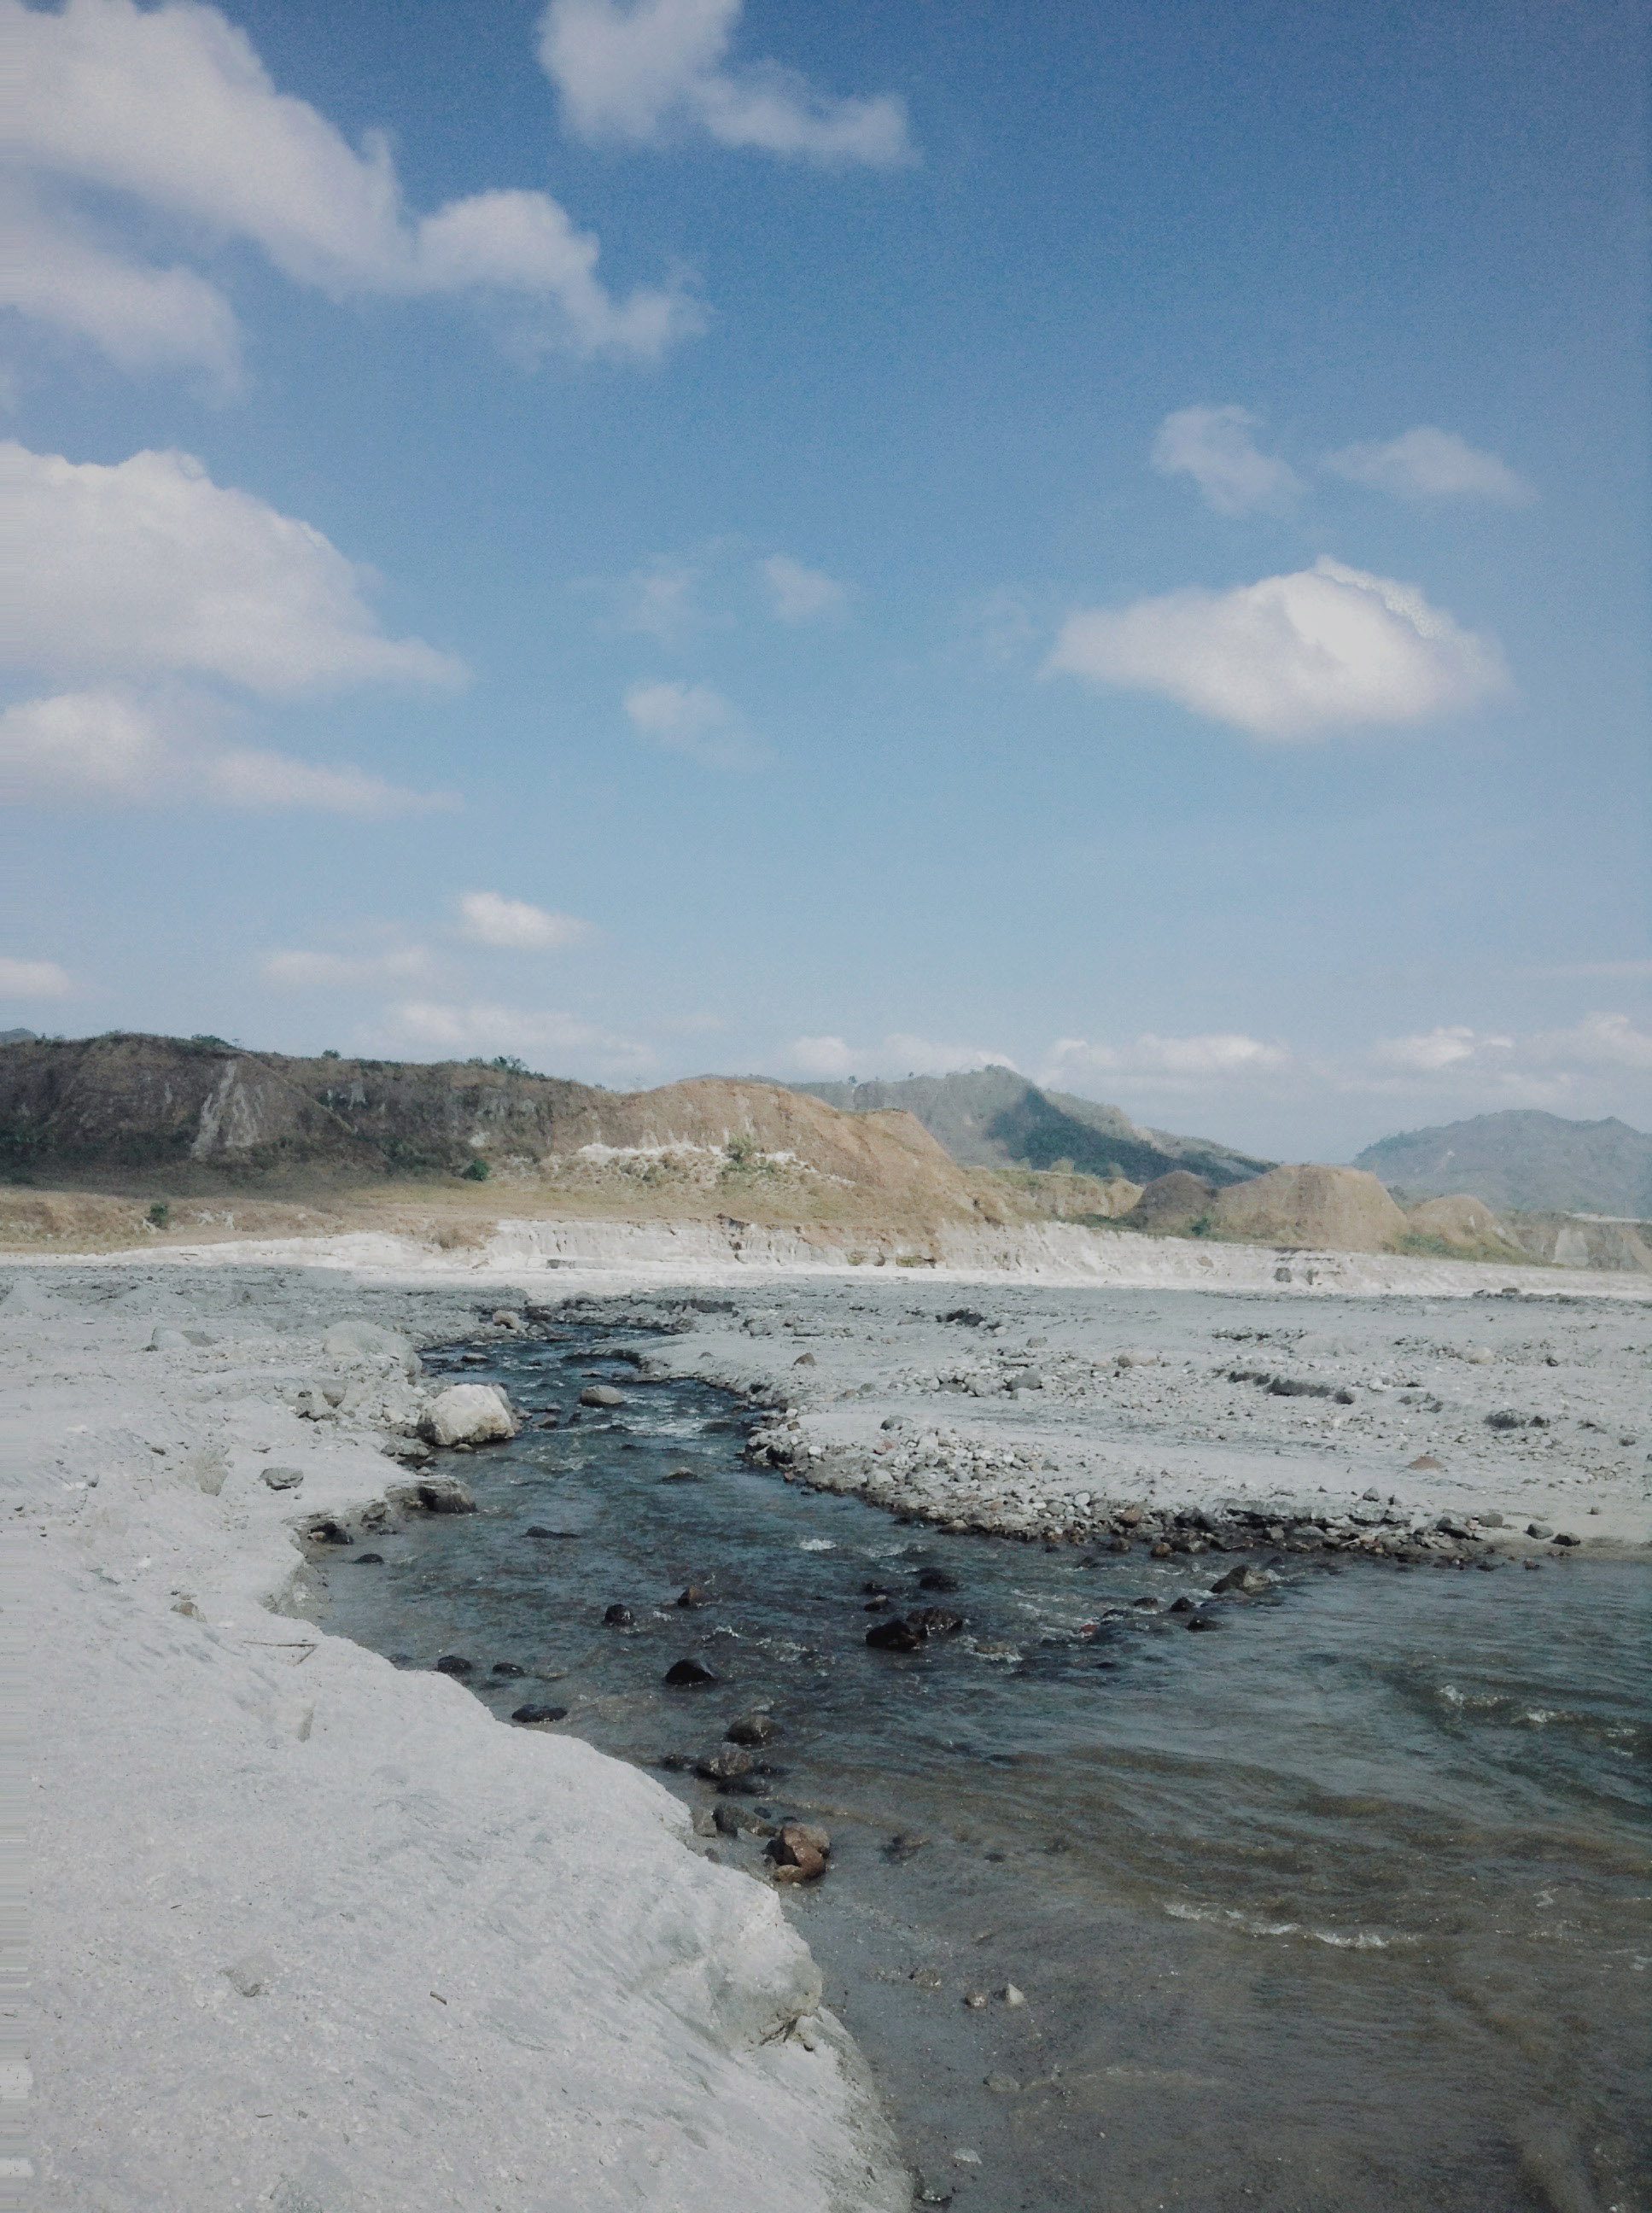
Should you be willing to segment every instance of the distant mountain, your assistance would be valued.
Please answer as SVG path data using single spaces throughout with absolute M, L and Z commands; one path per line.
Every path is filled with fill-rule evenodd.
M 1579 1212 L 1642 1219 L 1652 1218 L 1652 1138 L 1615 1118 L 1588 1123 L 1537 1110 L 1508 1110 L 1382 1139 L 1361 1153 L 1353 1165 L 1371 1171 L 1406 1201 L 1452 1193 L 1469 1193 L 1494 1208 L 1527 1212 Z
M 981 1070 L 888 1082 L 806 1083 L 793 1087 L 840 1110 L 863 1113 L 897 1108 L 911 1113 L 960 1165 L 997 1168 L 1021 1166 L 1045 1170 L 1064 1162 L 1080 1173 L 1145 1184 L 1174 1169 L 1186 1169 L 1219 1186 L 1246 1180 L 1273 1165 L 1215 1143 L 1137 1126 L 1117 1107 L 1042 1088 L 1008 1068 L 995 1066 Z
M 0 1031 L 0 1046 L 32 1042 L 35 1041 L 37 1033 L 25 1028 L 14 1028 L 7 1031 Z

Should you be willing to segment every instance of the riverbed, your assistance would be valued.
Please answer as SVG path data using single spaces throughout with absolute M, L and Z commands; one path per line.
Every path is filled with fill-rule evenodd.
M 1251 1594 L 1209 1595 L 1234 1558 L 1021 1543 L 917 1522 L 749 1465 L 745 1448 L 765 1414 L 650 1359 L 648 1338 L 586 1318 L 426 1350 L 427 1369 L 503 1384 L 529 1425 L 507 1447 L 443 1459 L 476 1492 L 476 1516 L 419 1516 L 317 1553 L 318 1619 L 412 1670 L 468 1660 L 461 1680 L 498 1716 L 550 1708 L 535 1729 L 574 1734 L 652 1771 L 692 1809 L 700 1850 L 765 1878 L 765 1831 L 796 1817 L 830 1831 L 830 1872 L 783 1899 L 889 2103 L 925 2201 L 991 2212 L 1270 2205 L 1320 2213 L 1639 2207 L 1652 2192 L 1646 2115 L 1648 1714 L 1652 1711 L 1652 1616 L 1643 1562 L 1604 1558 L 1443 1569 L 1255 1552 Z M 745 1774 L 701 1778 L 730 1722 L 761 1710 L 776 1729 Z M 931 1608 L 960 1619 L 906 1652 L 869 1649 L 867 1630 Z M 686 1691 L 662 1680 L 684 1658 L 716 1680 Z M 619 1389 L 619 1407 L 581 1407 L 592 1384 Z

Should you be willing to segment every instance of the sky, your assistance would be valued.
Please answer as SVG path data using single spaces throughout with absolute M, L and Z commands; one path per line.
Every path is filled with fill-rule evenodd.
M 1343 1160 L 1383 1134 L 1512 1106 L 1652 1125 L 1652 931 L 1649 929 L 1646 16 L 1630 5 L 1074 0 L 253 0 L 217 7 L 0 0 L 0 85 L 16 155 L 3 210 L 0 513 L 17 589 L 1 619 L 0 789 L 9 820 L 0 927 L 0 1027 L 215 1034 L 270 1050 L 431 1059 L 486 1055 L 625 1089 L 708 1071 L 864 1079 L 1001 1063 L 1149 1122 L 1278 1157 Z

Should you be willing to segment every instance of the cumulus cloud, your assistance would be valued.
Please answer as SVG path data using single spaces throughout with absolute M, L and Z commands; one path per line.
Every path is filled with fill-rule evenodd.
M 558 950 L 585 942 L 592 935 L 591 925 L 577 918 L 485 890 L 462 894 L 460 902 L 461 935 L 474 942 L 494 948 L 518 950 Z
M 1277 510 L 1289 505 L 1303 487 L 1296 474 L 1283 460 L 1260 453 L 1252 436 L 1261 418 L 1240 405 L 1218 407 L 1191 407 L 1167 415 L 1158 430 L 1152 453 L 1153 466 L 1162 474 L 1186 474 L 1193 479 L 1207 504 L 1218 512 L 1236 516 L 1260 509 Z
M 779 621 L 794 625 L 814 620 L 842 612 L 846 596 L 844 587 L 825 573 L 809 569 L 785 555 L 777 554 L 767 558 L 760 565 L 773 613 Z
M 64 969 L 55 962 L 0 955 L 0 1000 L 52 998 L 68 996 L 73 989 L 71 979 Z
M 311 105 L 277 91 L 247 36 L 212 7 L 177 3 L 143 10 L 128 0 L 74 0 L 55 13 L 0 0 L 0 79 L 20 194 L 13 202 L 8 304 L 94 342 L 129 369 L 192 364 L 221 386 L 234 382 L 240 359 L 233 314 L 219 292 L 192 271 L 153 267 L 137 249 L 98 241 L 84 198 L 95 195 L 103 221 L 113 194 L 149 234 L 157 221 L 171 223 L 198 255 L 227 237 L 250 240 L 287 277 L 340 300 L 362 294 L 509 299 L 539 319 L 517 341 L 563 344 L 577 351 L 651 357 L 703 322 L 698 308 L 676 288 L 642 289 L 617 299 L 595 275 L 599 244 L 543 192 L 483 192 L 418 218 L 405 209 L 388 144 L 381 133 L 369 133 L 359 152 Z M 73 268 L 59 265 L 66 229 Z
M 119 689 L 97 689 L 25 700 L 0 712 L 0 795 L 7 802 L 118 806 L 206 803 L 252 811 L 296 808 L 369 819 L 451 809 L 458 802 L 449 796 L 418 794 L 351 767 L 320 766 L 274 751 L 223 743 L 207 704 L 187 696 L 149 701 Z
M 767 749 L 743 731 L 735 711 L 728 700 L 710 687 L 667 681 L 635 685 L 624 695 L 624 709 L 637 730 L 667 748 L 685 753 L 705 767 L 729 771 L 756 770 L 768 759 Z
M 18 563 L 0 619 L 0 658 L 11 667 L 216 677 L 267 697 L 383 680 L 451 686 L 463 680 L 461 664 L 418 640 L 386 638 L 363 595 L 368 573 L 346 559 L 321 533 L 241 491 L 215 485 L 198 460 L 182 453 L 143 451 L 116 465 L 78 464 L 9 442 L 0 442 L 0 489 L 15 542 L 30 549 L 28 560 Z
M 726 58 L 744 0 L 553 0 L 542 21 L 539 49 L 544 67 L 560 93 L 564 119 L 574 133 L 588 140 L 655 145 L 702 133 L 722 145 L 835 165 L 899 166 L 917 159 L 908 133 L 905 103 L 897 97 L 840 98 L 818 94 L 802 76 L 770 61 L 729 68 Z
M 380 1042 L 431 1046 L 455 1053 L 546 1053 L 570 1057 L 581 1065 L 626 1075 L 642 1075 L 652 1068 L 655 1055 L 645 1043 L 621 1036 L 559 1011 L 527 1011 L 497 1004 L 421 1000 L 401 1002 L 387 1010 Z
M 1411 500 L 1480 499 L 1510 507 L 1531 503 L 1538 497 L 1534 490 L 1497 454 L 1472 448 L 1456 434 L 1426 426 L 1415 428 L 1387 442 L 1360 442 L 1325 456 L 1322 466 L 1332 473 L 1375 490 Z
M 1219 593 L 1193 588 L 1137 601 L 1123 608 L 1080 611 L 1065 620 L 1047 667 L 1113 686 L 1155 692 L 1267 741 L 1301 741 L 1340 728 L 1414 723 L 1475 705 L 1509 688 L 1502 654 L 1495 640 L 1462 630 L 1448 613 L 1429 606 L 1418 588 L 1321 558 L 1314 568 Z
M 991 1066 L 1014 1067 L 1009 1056 L 1000 1052 L 937 1042 L 911 1033 L 889 1033 L 878 1044 L 854 1047 L 839 1036 L 800 1036 L 783 1049 L 786 1064 L 804 1076 L 817 1080 L 842 1080 L 852 1075 L 863 1078 L 902 1078 L 909 1075 L 936 1075 Z
M 428 949 L 417 945 L 393 948 L 378 954 L 352 954 L 299 949 L 276 951 L 266 956 L 261 965 L 265 979 L 280 988 L 302 991 L 350 988 L 410 980 L 426 974 L 433 963 Z
M 1594 1011 L 1569 1027 L 1524 1034 L 1483 1032 L 1468 1026 L 1439 1026 L 1430 1031 L 1380 1041 L 1369 1058 L 1377 1068 L 1410 1075 L 1490 1076 L 1516 1090 L 1549 1096 L 1558 1086 L 1564 1091 L 1585 1074 L 1616 1070 L 1652 1070 L 1652 1036 L 1624 1013 Z

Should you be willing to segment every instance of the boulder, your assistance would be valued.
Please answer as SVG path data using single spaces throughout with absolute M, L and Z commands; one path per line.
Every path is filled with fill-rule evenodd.
M 333 1324 L 324 1338 L 324 1350 L 329 1358 L 345 1361 L 393 1361 L 410 1380 L 418 1377 L 422 1371 L 417 1351 L 411 1338 L 363 1317 L 352 1317 Z
M 413 1497 L 418 1506 L 425 1511 L 436 1514 L 466 1514 L 477 1511 L 477 1502 L 468 1487 L 456 1478 L 440 1475 L 421 1478 L 413 1487 Z
M 818 1881 L 826 1871 L 832 1844 L 827 1832 L 814 1825 L 796 1822 L 784 1823 L 765 1848 L 765 1855 L 773 1864 L 775 1881 L 779 1883 L 792 1884 Z
M 732 1720 L 725 1732 L 726 1741 L 741 1747 L 760 1747 L 770 1743 L 782 1734 L 780 1726 L 769 1713 L 760 1710 L 755 1710 Z
M 504 1392 L 497 1385 L 460 1384 L 448 1387 L 436 1397 L 424 1417 L 424 1434 L 437 1446 L 469 1445 L 509 1439 L 516 1435 L 518 1425 Z
M 591 1408 L 611 1409 L 623 1406 L 625 1401 L 624 1393 L 614 1387 L 602 1384 L 594 1384 L 585 1387 L 580 1393 L 580 1405 Z

